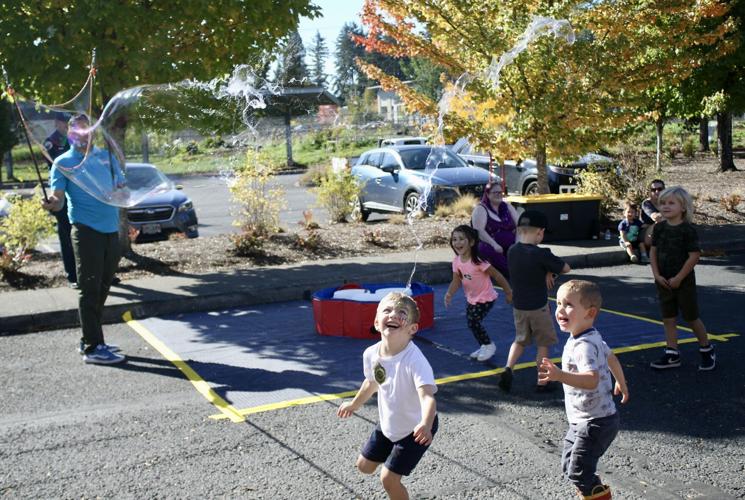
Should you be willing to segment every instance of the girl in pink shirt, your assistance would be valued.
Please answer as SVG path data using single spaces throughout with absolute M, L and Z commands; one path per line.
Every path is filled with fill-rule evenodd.
M 498 296 L 491 282 L 492 277 L 504 291 L 507 304 L 512 302 L 512 291 L 507 281 L 502 274 L 488 262 L 480 259 L 478 253 L 479 236 L 477 232 L 469 226 L 462 225 L 455 228 L 451 233 L 450 244 L 456 255 L 452 263 L 453 277 L 445 296 L 445 306 L 449 307 L 453 295 L 462 284 L 467 301 L 466 317 L 468 326 L 481 346 L 469 356 L 481 362 L 489 359 L 496 353 L 496 347 L 491 341 L 482 323 Z

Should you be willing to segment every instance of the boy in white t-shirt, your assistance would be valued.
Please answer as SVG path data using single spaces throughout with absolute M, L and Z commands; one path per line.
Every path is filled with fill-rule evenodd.
M 342 418 L 349 417 L 377 392 L 378 398 L 379 423 L 362 449 L 356 463 L 357 469 L 366 474 L 372 474 L 382 462 L 381 481 L 390 498 L 408 498 L 408 493 L 401 481 L 402 477 L 411 473 L 431 443 L 438 426 L 434 394 L 437 390 L 431 366 L 417 346 L 411 340 L 418 329 L 419 311 L 416 302 L 405 294 L 393 292 L 384 297 L 377 308 L 374 326 L 382 335 L 381 341 L 366 349 L 363 355 L 363 368 L 365 379 L 353 400 L 342 404 L 337 411 L 337 415 Z

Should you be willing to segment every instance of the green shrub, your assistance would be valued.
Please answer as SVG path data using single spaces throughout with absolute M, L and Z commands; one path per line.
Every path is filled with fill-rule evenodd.
M 224 139 L 219 135 L 213 137 L 209 137 L 205 140 L 204 145 L 206 148 L 213 149 L 224 147 L 226 146 Z
M 355 200 L 359 197 L 361 187 L 358 181 L 351 173 L 351 169 L 343 169 L 336 172 L 329 167 L 326 171 L 326 175 L 322 177 L 319 185 L 316 189 L 319 204 L 328 210 L 331 220 L 335 222 L 345 222 L 347 218 L 352 213 Z
M 601 219 L 607 219 L 612 212 L 617 208 L 619 199 L 622 199 L 626 195 L 628 187 L 625 177 L 617 173 L 616 169 L 612 168 L 599 172 L 596 166 L 590 165 L 587 169 L 579 173 L 578 193 L 583 194 L 598 195 L 602 197 L 600 203 L 600 215 Z
M 237 217 L 233 224 L 241 228 L 241 233 L 233 238 L 236 252 L 242 252 L 246 254 L 260 250 L 265 240 L 279 229 L 279 212 L 285 206 L 284 191 L 280 188 L 269 188 L 269 182 L 277 169 L 264 155 L 250 149 L 246 155 L 246 163 L 235 171 L 235 176 L 229 186 L 232 198 L 240 208 Z
M 692 138 L 688 138 L 682 145 L 682 151 L 683 155 L 687 158 L 694 158 L 697 148 L 696 142 Z
M 624 180 L 626 187 L 626 191 L 625 196 L 621 196 L 619 201 L 626 200 L 631 201 L 639 205 L 648 196 L 648 186 L 652 179 L 659 177 L 659 173 L 656 171 L 654 158 L 647 154 L 642 153 L 637 147 L 624 145 L 621 146 L 617 157 L 620 167 L 620 174 Z
M 245 257 L 263 255 L 263 247 L 267 239 L 265 235 L 258 234 L 247 228 L 243 228 L 241 232 L 230 236 L 232 243 L 233 241 L 233 253 L 238 256 Z
M 54 223 L 48 212 L 41 207 L 41 196 L 38 188 L 33 197 L 29 199 L 24 199 L 16 195 L 7 201 L 11 201 L 11 207 L 7 216 L 0 220 L 0 244 L 3 248 L 3 256 L 0 260 L 0 271 L 16 270 L 29 260 L 31 250 L 37 246 L 40 240 L 52 234 L 54 230 Z
M 301 186 L 310 187 L 317 187 L 321 185 L 322 179 L 326 176 L 328 168 L 327 166 L 318 165 L 308 168 L 306 171 L 300 178 L 298 182 Z

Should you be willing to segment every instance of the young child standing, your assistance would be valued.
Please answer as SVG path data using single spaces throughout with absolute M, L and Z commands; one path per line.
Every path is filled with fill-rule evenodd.
M 619 243 L 625 250 L 629 256 L 631 263 L 639 262 L 640 258 L 643 264 L 649 263 L 646 246 L 643 241 L 643 226 L 641 220 L 638 219 L 638 208 L 636 204 L 627 201 L 624 205 L 624 219 L 620 221 L 618 226 L 619 236 Z M 637 257 L 637 251 L 641 253 Z
M 557 381 L 563 384 L 565 395 L 565 406 L 569 427 L 564 442 L 562 457 L 563 473 L 576 487 L 582 499 L 611 499 L 610 487 L 603 485 L 596 473 L 597 464 L 616 436 L 619 429 L 619 417 L 611 394 L 622 395 L 621 403 L 627 403 L 629 394 L 622 368 L 618 359 L 603 340 L 600 334 L 593 326 L 600 309 L 602 300 L 599 288 L 595 283 L 582 280 L 570 280 L 559 288 L 557 295 L 556 319 L 562 331 L 570 333 L 562 354 L 562 370 L 545 357 L 542 361 L 539 377 L 546 381 Z M 611 373 L 615 379 L 615 387 L 612 381 Z
M 482 323 L 483 320 L 494 304 L 498 295 L 492 284 L 492 277 L 504 291 L 507 304 L 512 301 L 512 291 L 510 285 L 501 273 L 487 261 L 480 259 L 478 252 L 479 239 L 478 234 L 474 229 L 466 225 L 462 225 L 455 228 L 451 234 L 450 244 L 456 255 L 452 263 L 453 277 L 444 298 L 445 306 L 449 307 L 454 294 L 462 284 L 467 301 L 466 315 L 468 326 L 479 344 L 479 349 L 471 353 L 470 357 L 479 361 L 485 361 L 491 358 L 496 352 L 496 347 L 489 337 Z
M 697 232 L 692 224 L 693 206 L 691 196 L 681 187 L 666 188 L 659 196 L 658 205 L 664 220 L 656 224 L 652 235 L 651 258 L 651 266 L 657 290 L 666 338 L 666 349 L 661 358 L 651 363 L 651 368 L 660 369 L 679 367 L 681 363 L 679 354 L 676 323 L 678 311 L 689 324 L 698 341 L 701 360 L 698 369 L 703 371 L 714 370 L 716 362 L 714 347 L 710 344 L 705 327 L 699 316 L 694 268 L 700 257 L 700 250 Z
M 506 392 L 510 392 L 513 378 L 512 370 L 526 348 L 534 342 L 537 346 L 536 367 L 540 364 L 542 358 L 546 357 L 550 346 L 556 344 L 558 340 L 548 302 L 548 288 L 552 288 L 555 275 L 570 272 L 570 266 L 553 254 L 550 249 L 537 247 L 543 240 L 548 221 L 543 213 L 533 210 L 525 210 L 518 219 L 517 242 L 508 252 L 508 263 L 514 289 L 513 305 L 514 320 L 516 335 L 509 352 L 507 363 L 498 383 L 499 387 Z M 547 384 L 538 380 L 536 387 L 536 392 L 546 392 L 555 388 L 555 384 Z
M 381 333 L 381 341 L 366 349 L 363 355 L 363 368 L 365 379 L 353 400 L 342 404 L 336 414 L 342 418 L 349 417 L 377 392 L 378 400 L 379 423 L 362 449 L 356 463 L 357 469 L 366 474 L 372 474 L 382 462 L 381 481 L 389 497 L 393 499 L 408 499 L 408 493 L 401 481 L 402 477 L 410 474 L 428 448 L 438 428 L 438 421 L 434 395 L 437 390 L 432 369 L 422 352 L 411 340 L 418 329 L 419 311 L 416 302 L 410 297 L 401 293 L 390 293 L 380 301 L 373 326 Z

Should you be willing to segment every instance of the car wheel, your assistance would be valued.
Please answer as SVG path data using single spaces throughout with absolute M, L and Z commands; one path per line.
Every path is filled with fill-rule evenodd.
M 359 197 L 356 197 L 352 204 L 352 211 L 350 215 L 351 220 L 355 222 L 366 222 L 372 212 L 364 209 L 361 201 Z
M 406 195 L 404 202 L 404 214 L 409 214 L 413 212 L 420 212 L 421 210 L 419 203 L 420 194 L 417 192 L 411 192 Z
M 536 181 L 530 181 L 525 185 L 523 194 L 527 196 L 537 195 L 538 193 L 538 182 Z

